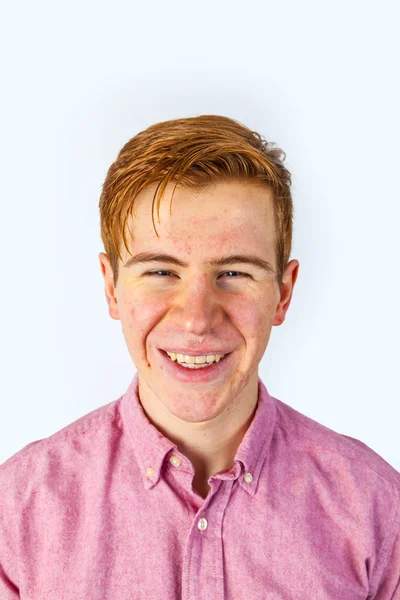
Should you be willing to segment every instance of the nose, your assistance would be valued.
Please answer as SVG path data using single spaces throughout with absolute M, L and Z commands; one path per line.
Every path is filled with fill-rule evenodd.
M 199 336 L 204 335 L 211 330 L 217 328 L 222 324 L 224 317 L 224 310 L 222 303 L 221 291 L 215 287 L 207 274 L 204 273 L 191 276 L 175 298 L 174 307 L 174 312 L 175 320 L 185 331 Z

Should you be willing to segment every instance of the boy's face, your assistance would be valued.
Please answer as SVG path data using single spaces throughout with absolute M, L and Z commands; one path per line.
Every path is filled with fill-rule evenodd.
M 155 220 L 158 238 L 153 228 L 151 208 L 155 185 L 143 190 L 135 201 L 136 217 L 131 217 L 128 222 L 134 239 L 129 242 L 133 257 L 143 253 L 170 255 L 187 266 L 170 263 L 165 259 L 148 262 L 133 262 L 123 246 L 117 285 L 114 289 L 110 265 L 104 252 L 99 255 L 111 317 L 120 320 L 127 347 L 138 372 L 140 384 L 158 399 L 170 413 L 181 419 L 193 422 L 206 421 L 232 408 L 235 398 L 242 396 L 246 388 L 255 391 L 259 364 L 268 343 L 272 326 L 283 323 L 297 275 L 298 261 L 291 261 L 285 271 L 283 284 L 280 289 L 276 273 L 275 232 L 271 192 L 255 185 L 230 181 L 221 183 L 197 193 L 181 187 L 176 187 L 170 215 L 170 202 L 173 184 L 169 184 L 161 201 L 159 224 L 155 213 Z M 226 354 L 224 358 L 208 367 L 196 369 L 185 368 L 172 361 L 164 351 L 179 352 L 183 354 Z M 268 268 L 234 261 L 224 265 L 211 265 L 208 261 L 234 255 L 262 258 Z

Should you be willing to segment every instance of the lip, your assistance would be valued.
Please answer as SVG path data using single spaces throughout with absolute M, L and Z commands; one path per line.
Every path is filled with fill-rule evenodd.
M 162 365 L 168 375 L 181 382 L 194 383 L 203 383 L 215 381 L 227 376 L 231 369 L 232 357 L 233 353 L 227 353 L 217 364 L 215 362 L 208 367 L 200 369 L 191 369 L 180 366 L 176 361 L 172 361 L 167 355 L 165 351 L 161 349 L 157 349 L 159 354 Z M 182 354 L 184 352 L 176 352 Z
M 186 355 L 196 356 L 209 355 L 214 355 L 216 354 L 221 355 L 225 355 L 230 353 L 227 351 L 223 351 L 217 350 L 219 351 L 211 350 L 204 350 L 200 351 L 197 349 L 198 350 L 182 349 L 170 349 L 160 348 L 160 350 L 171 353 Z

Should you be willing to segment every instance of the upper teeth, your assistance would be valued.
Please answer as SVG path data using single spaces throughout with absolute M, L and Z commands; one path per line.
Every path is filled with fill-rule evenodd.
M 226 355 L 223 354 L 214 354 L 195 356 L 186 355 L 178 354 L 166 351 L 169 357 L 174 361 L 178 361 L 179 363 L 198 364 L 210 363 L 214 362 L 220 362 L 218 361 Z

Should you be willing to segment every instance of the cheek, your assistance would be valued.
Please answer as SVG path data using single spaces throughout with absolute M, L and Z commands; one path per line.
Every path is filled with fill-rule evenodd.
M 165 312 L 166 307 L 157 298 L 142 297 L 128 298 L 124 300 L 124 315 L 125 327 L 134 331 L 136 337 L 139 338 L 148 333 L 156 324 Z
M 275 308 L 271 300 L 263 300 L 259 300 L 251 303 L 247 302 L 241 302 L 237 304 L 234 309 L 236 326 L 246 335 L 252 338 L 261 338 L 268 334 L 271 328 L 275 313 Z

